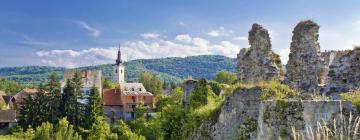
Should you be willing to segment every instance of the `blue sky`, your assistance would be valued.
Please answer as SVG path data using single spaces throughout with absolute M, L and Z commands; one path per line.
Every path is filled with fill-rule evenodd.
M 279 0 L 275 1 L 265 0 L 183 0 L 179 1 L 171 0 L 109 0 L 105 1 L 79 0 L 46 1 L 42 0 L 33 1 L 3 0 L 0 6 L 0 67 L 32 65 L 43 65 L 67 67 L 74 67 L 110 63 L 114 62 L 118 44 L 121 43 L 124 57 L 126 61 L 143 58 L 181 57 L 193 55 L 216 54 L 235 57 L 240 48 L 248 47 L 247 35 L 252 23 L 259 23 L 269 30 L 272 40 L 273 51 L 281 55 L 282 63 L 286 63 L 293 29 L 298 22 L 305 19 L 312 19 L 320 25 L 320 43 L 322 50 L 334 50 L 350 49 L 355 45 L 360 45 L 360 1 L 354 0 L 341 1 L 337 0 Z

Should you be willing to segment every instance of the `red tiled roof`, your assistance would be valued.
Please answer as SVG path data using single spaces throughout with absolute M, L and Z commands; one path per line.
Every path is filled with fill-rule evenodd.
M 116 105 L 123 105 L 121 98 L 121 93 L 119 89 L 112 89 L 108 90 L 104 90 L 103 95 L 102 93 L 102 97 L 103 105 L 107 106 Z

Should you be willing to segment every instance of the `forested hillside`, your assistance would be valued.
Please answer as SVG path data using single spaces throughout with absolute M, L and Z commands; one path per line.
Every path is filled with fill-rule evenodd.
M 130 61 L 125 63 L 126 67 L 125 74 L 127 81 L 137 81 L 140 73 L 143 71 L 147 71 L 151 73 L 155 73 L 163 80 L 171 82 L 177 82 L 191 75 L 195 79 L 202 77 L 209 79 L 214 79 L 216 72 L 221 71 L 219 70 L 235 71 L 235 67 L 236 59 L 227 57 L 215 55 L 203 55 L 199 56 L 194 56 L 182 58 L 178 57 L 169 58 L 153 59 L 142 59 Z M 32 84 L 37 85 L 48 80 L 52 71 L 56 71 L 59 76 L 58 78 L 61 79 L 65 68 L 60 68 L 44 66 L 26 66 L 24 67 L 18 67 L 0 68 L 0 77 L 12 80 L 22 84 Z M 110 78 L 112 75 L 113 66 L 110 64 L 105 64 L 103 65 L 91 66 L 78 68 L 81 69 L 93 69 L 102 70 L 104 77 Z

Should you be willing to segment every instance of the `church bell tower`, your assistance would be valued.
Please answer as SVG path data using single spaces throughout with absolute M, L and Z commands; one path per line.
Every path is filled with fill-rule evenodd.
M 125 67 L 123 62 L 121 58 L 121 50 L 119 45 L 119 48 L 116 61 L 114 72 L 114 82 L 118 84 L 126 83 L 125 82 Z

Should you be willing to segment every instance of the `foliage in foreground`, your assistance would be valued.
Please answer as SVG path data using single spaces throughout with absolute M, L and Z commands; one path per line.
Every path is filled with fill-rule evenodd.
M 338 120 L 334 119 L 333 124 L 327 124 L 324 122 L 318 122 L 316 127 L 317 128 L 313 129 L 309 127 L 306 128 L 306 132 L 297 132 L 294 127 L 293 129 L 292 127 L 292 139 L 297 140 L 305 140 L 309 139 L 314 140 L 355 140 L 359 138 L 360 117 L 353 118 L 355 117 L 351 115 L 353 114 L 351 112 L 348 118 L 347 118 L 341 113 L 339 118 Z
M 340 94 L 340 99 L 343 100 L 351 101 L 353 105 L 359 112 L 360 110 L 360 90 L 353 90 L 355 91 L 351 91 L 344 93 Z
M 0 136 L 0 139 L 15 140 L 19 139 L 30 140 L 32 139 L 37 140 L 81 140 L 81 136 L 76 132 L 75 131 L 73 125 L 69 124 L 69 122 L 65 119 L 67 118 L 62 118 L 57 125 L 54 125 L 50 123 L 46 122 L 44 123 L 40 126 L 36 128 L 36 130 L 29 128 L 25 131 L 24 131 L 20 127 L 20 130 L 16 132 L 11 135 Z

